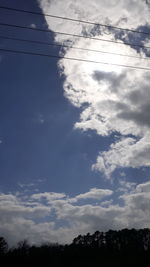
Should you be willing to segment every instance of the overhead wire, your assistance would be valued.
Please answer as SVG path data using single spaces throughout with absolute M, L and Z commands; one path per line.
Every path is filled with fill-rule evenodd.
M 128 65 L 104 62 L 99 61 L 76 58 L 61 56 L 45 54 L 31 52 L 19 50 L 7 49 L 1 48 L 0 51 L 15 53 L 19 53 L 31 55 L 42 56 L 54 58 L 63 59 L 73 60 L 85 62 L 96 63 L 108 65 L 112 65 L 117 66 L 131 68 L 145 70 L 150 70 L 150 68 L 144 67 L 139 67 Z M 146 57 L 139 57 L 132 55 L 127 55 L 119 53 L 104 51 L 99 50 L 95 49 L 91 49 L 79 47 L 72 46 L 64 44 L 63 45 L 59 44 L 56 44 L 48 42 L 32 40 L 18 38 L 5 36 L 0 36 L 0 38 L 17 41 L 32 43 L 41 44 L 60 47 L 67 48 L 79 49 L 85 51 L 96 52 L 114 55 L 120 56 L 129 57 L 140 59 L 147 59 L 149 60 L 150 58 Z M 22 12 L 31 14 L 48 16 L 54 18 L 63 19 L 77 22 L 90 24 L 93 25 L 100 26 L 122 30 L 145 34 L 149 34 L 150 36 L 150 33 L 134 30 L 122 28 L 110 25 L 106 25 L 98 23 L 80 20 L 59 16 L 57 16 L 49 14 L 45 14 L 38 12 L 29 11 L 25 10 L 12 8 L 8 7 L 0 6 L 0 9 L 5 9 L 13 11 Z M 83 35 L 68 33 L 61 32 L 57 31 L 53 31 L 54 34 L 57 34 L 69 36 L 80 38 L 92 39 L 93 40 L 108 42 L 113 43 L 138 47 L 146 48 L 150 49 L 150 47 L 138 44 L 133 44 L 129 42 L 124 42 L 113 40 L 104 39 L 96 37 L 92 37 L 87 35 Z M 32 30 L 34 31 L 49 32 L 51 33 L 52 31 L 48 29 L 36 28 L 31 27 L 27 26 L 23 26 L 14 24 L 11 24 L 0 22 L 0 26 L 14 27 L 17 28 Z
M 150 68 L 144 67 L 140 67 L 128 65 L 112 63 L 98 61 L 90 60 L 83 59 L 77 58 L 68 57 L 59 55 L 60 56 L 47 54 L 40 53 L 30 52 L 22 50 L 18 50 L 8 49 L 0 48 L 0 51 L 11 53 L 15 53 L 28 55 L 41 56 L 45 57 L 61 59 L 77 61 L 82 62 L 93 63 L 105 65 L 115 66 L 128 68 L 140 70 L 145 70 L 150 71 Z
M 89 21 L 76 19 L 68 17 L 59 16 L 57 15 L 47 14 L 40 12 L 31 11 L 22 9 L 15 8 L 3 6 L 0 6 L 0 9 L 3 9 L 13 11 L 25 13 L 37 15 L 48 17 L 59 19 L 61 19 L 75 22 L 87 24 L 92 25 L 104 27 L 114 29 L 125 31 L 127 31 L 140 34 L 150 35 L 150 32 L 142 31 L 140 31 L 133 29 L 124 28 L 111 25 L 98 23 Z
M 17 28 L 26 29 L 36 31 L 47 32 L 57 34 L 68 36 L 72 36 L 73 37 L 89 39 L 98 41 L 102 41 L 106 42 L 119 44 L 123 45 L 127 45 L 137 47 L 146 48 L 150 49 L 150 47 L 148 46 L 146 46 L 138 44 L 133 44 L 129 42 L 124 42 L 112 40 L 97 38 L 99 37 L 94 37 L 82 35 L 77 34 L 67 33 L 56 31 L 52 31 L 48 29 L 36 28 L 31 27 L 27 26 L 24 26 L 13 24 L 4 23 L 0 22 L 0 26 L 12 27 Z
M 94 49 L 85 48 L 81 47 L 71 46 L 73 45 L 60 44 L 47 42 L 43 41 L 40 41 L 25 39 L 13 37 L 11 37 L 0 35 L 0 39 L 3 39 L 17 41 L 36 44 L 52 46 L 56 47 L 65 48 L 69 48 L 79 50 L 90 52 L 94 52 L 98 53 L 114 55 L 118 56 L 134 58 L 139 59 L 146 60 L 150 60 L 150 58 L 148 57 L 140 57 L 132 55 L 123 54 L 119 53 L 105 51 Z

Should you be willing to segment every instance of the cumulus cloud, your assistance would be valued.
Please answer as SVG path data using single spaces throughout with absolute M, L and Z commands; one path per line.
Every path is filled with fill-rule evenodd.
M 124 201 L 126 209 L 125 208 L 125 212 L 123 216 L 126 219 L 128 227 L 143 228 L 143 227 L 148 228 L 150 227 L 149 222 L 150 210 L 149 212 L 150 198 L 150 182 L 146 182 L 148 183 L 140 184 L 135 188 L 135 191 L 129 194 L 126 194 L 120 197 L 124 200 Z
M 149 19 L 149 11 L 145 0 L 139 1 L 128 0 L 124 2 L 123 0 L 112 0 L 111 2 L 108 0 L 105 1 L 101 0 L 96 0 L 92 1 L 88 0 L 86 2 L 86 9 L 85 6 L 85 2 L 77 0 L 78 1 L 72 1 L 64 0 L 63 2 L 60 0 L 55 0 L 51 1 L 47 0 L 39 0 L 40 5 L 45 13 L 49 11 L 56 15 L 62 15 L 63 10 L 63 16 L 79 19 L 82 19 L 90 21 L 95 21 L 101 23 L 112 23 L 117 26 L 135 28 L 141 25 L 145 25 Z M 57 29 L 64 30 L 64 23 L 66 28 L 70 30 L 70 22 L 63 22 L 63 23 L 59 20 L 53 21 L 55 20 L 48 20 L 51 28 L 57 27 Z
M 32 206 L 30 202 L 28 204 L 28 201 L 24 201 L 23 198 L 20 198 L 15 195 L 9 194 L 0 194 L 0 211 L 2 215 L 3 219 L 6 218 L 8 218 L 12 213 L 12 218 L 15 218 L 15 216 L 19 217 L 30 218 L 37 218 L 43 216 L 43 217 L 49 214 L 50 212 L 50 207 L 46 207 L 41 204 L 39 205 L 34 205 L 36 204 L 32 203 Z
M 65 60 L 65 59 L 60 60 L 58 65 L 61 73 L 65 76 L 64 87 L 64 93 L 71 103 L 78 107 L 82 107 L 79 121 L 75 125 L 74 127 L 85 131 L 90 129 L 96 131 L 98 135 L 107 136 L 114 133 L 121 137 L 117 142 L 113 142 L 107 151 L 100 152 L 92 169 L 104 172 L 108 178 L 116 168 L 150 166 L 148 157 L 149 153 L 149 134 L 150 122 L 149 118 L 150 104 L 150 100 L 149 71 L 143 70 L 138 70 L 123 67 L 119 67 L 111 64 L 127 65 L 128 66 L 149 67 L 149 61 L 143 59 L 147 54 L 147 50 L 129 45 L 124 45 L 124 41 L 132 42 L 140 41 L 139 34 L 126 31 L 109 28 L 82 23 L 73 22 L 61 19 L 53 19 L 45 16 L 48 27 L 53 31 L 59 31 L 68 33 L 83 34 L 88 34 L 93 37 L 108 40 L 109 42 L 63 35 L 55 34 L 55 41 L 61 43 L 68 42 L 78 47 L 102 51 L 100 52 L 93 52 L 76 50 L 70 47 L 64 50 L 64 56 L 87 60 L 100 61 L 109 65 Z M 66 17 L 95 22 L 102 24 L 110 24 L 118 27 L 139 29 L 143 26 L 149 25 L 150 21 L 149 17 L 150 13 L 148 1 L 135 1 L 131 0 L 123 1 L 100 1 L 96 0 L 86 2 L 86 10 L 84 1 L 78 1 L 67 0 L 63 1 L 57 0 L 43 0 L 39 2 L 43 12 Z M 146 35 L 141 34 L 141 44 L 148 44 L 149 41 Z M 115 55 L 116 52 L 121 55 Z M 118 41 L 119 43 L 111 42 Z
M 125 138 L 111 145 L 109 150 L 104 152 L 101 152 L 98 157 L 97 160 L 96 164 L 93 165 L 93 169 L 96 169 L 104 172 L 107 176 L 108 177 L 110 177 L 110 174 L 118 167 L 133 167 L 133 168 L 145 166 L 150 166 L 150 161 L 149 157 L 150 151 L 150 141 L 149 136 L 145 136 L 138 141 L 134 138 Z
M 80 200 L 93 199 L 97 200 L 101 200 L 101 199 L 111 195 L 113 194 L 113 191 L 112 190 L 104 189 L 93 188 L 91 189 L 89 190 L 91 191 L 81 194 L 78 195 L 74 198 L 70 199 L 70 202 L 76 202 Z
M 150 182 L 145 182 L 147 183 L 139 184 L 138 185 L 137 184 L 136 191 L 140 193 L 145 192 L 146 193 L 150 192 Z
M 121 187 L 127 190 L 116 191 L 119 192 L 117 201 L 122 200 L 122 204 L 114 204 L 114 203 L 111 197 L 113 192 L 108 189 L 97 189 L 99 188 L 92 189 L 85 193 L 75 196 L 74 199 L 84 199 L 88 200 L 90 197 L 98 201 L 98 203 L 77 204 L 77 201 L 73 202 L 70 196 L 61 197 L 65 194 L 55 193 L 56 198 L 52 197 L 50 201 L 43 202 L 43 197 L 34 194 L 28 195 L 22 195 L 19 197 L 14 194 L 0 194 L 0 235 L 5 237 L 8 241 L 10 245 L 15 245 L 19 240 L 26 239 L 31 243 L 39 244 L 42 242 L 55 242 L 66 243 L 71 242 L 73 238 L 79 234 L 84 234 L 88 232 L 93 232 L 97 230 L 104 231 L 111 229 L 121 229 L 127 227 L 133 227 L 137 228 L 150 227 L 149 217 L 150 215 L 149 207 L 150 203 L 150 182 L 137 185 L 123 181 Z M 45 192 L 43 196 L 49 196 L 54 195 L 54 192 Z M 106 197 L 104 201 L 102 195 Z
M 60 199 L 64 198 L 66 195 L 63 193 L 47 192 L 43 192 L 45 193 L 37 193 L 32 195 L 32 199 L 35 200 L 39 200 L 39 201 L 43 199 L 46 199 L 49 204 L 52 200 Z
M 13 193 L 5 194 L 0 193 L 0 235 L 4 236 L 8 241 L 10 245 L 14 245 L 17 242 L 23 239 L 28 239 L 30 243 L 52 242 L 71 242 L 72 238 L 77 235 L 80 230 L 84 232 L 86 228 L 89 229 L 90 225 L 86 221 L 86 213 L 84 216 L 84 209 L 85 213 L 89 211 L 92 217 L 93 212 L 89 210 L 95 207 L 91 205 L 75 206 L 72 204 L 72 198 L 70 198 L 63 193 L 49 192 L 44 192 L 44 193 L 25 195 L 27 194 L 11 194 Z M 108 197 L 112 194 L 112 190 L 97 189 L 95 188 L 83 194 L 77 195 L 74 199 L 97 198 Z M 66 223 L 59 227 L 57 227 L 57 222 L 61 223 L 61 219 L 65 219 Z

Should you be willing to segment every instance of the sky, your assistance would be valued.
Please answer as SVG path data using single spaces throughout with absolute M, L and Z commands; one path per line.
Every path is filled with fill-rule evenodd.
M 95 0 L 91 1 L 77 0 L 0 0 L 0 6 L 42 13 L 38 15 L 0 8 L 0 49 L 7 49 L 54 55 L 56 58 L 8 52 L 0 50 L 0 236 L 5 237 L 10 246 L 16 245 L 18 241 L 25 239 L 32 244 L 40 244 L 46 242 L 70 243 L 77 235 L 112 229 L 116 230 L 126 228 L 141 228 L 150 227 L 150 122 L 149 114 L 150 110 L 150 2 L 145 0 Z M 54 45 L 31 43 L 3 38 L 6 37 L 46 42 Z M 2 23 L 30 27 L 34 30 L 1 25 Z M 46 16 L 45 14 L 75 19 L 74 21 Z M 78 20 L 94 22 L 98 25 L 79 22 Z M 101 25 L 111 25 L 116 27 L 105 27 Z M 86 36 L 91 38 L 82 38 L 78 35 Z M 65 58 L 74 58 L 79 60 L 70 60 Z M 38 27 L 45 31 L 37 31 Z M 70 34 L 65 35 L 57 32 Z M 129 31 L 123 29 L 133 29 Z

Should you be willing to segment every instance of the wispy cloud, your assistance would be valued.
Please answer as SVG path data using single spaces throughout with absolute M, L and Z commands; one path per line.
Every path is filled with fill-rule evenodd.
M 19 183 L 21 182 L 18 183 L 19 187 L 23 188 L 30 187 L 32 187 L 36 185 L 33 183 Z
M 32 23 L 30 26 L 30 27 L 35 28 L 36 28 L 36 24 Z

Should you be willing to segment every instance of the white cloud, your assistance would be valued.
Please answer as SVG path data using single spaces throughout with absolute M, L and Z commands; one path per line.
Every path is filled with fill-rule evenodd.
M 63 193 L 47 192 L 43 192 L 45 193 L 41 193 L 33 194 L 32 197 L 33 200 L 38 200 L 36 201 L 40 200 L 39 201 L 43 199 L 46 199 L 48 203 L 49 203 L 54 200 L 59 199 L 61 199 L 65 197 L 66 195 Z
M 101 206 L 107 207 L 111 205 L 113 202 L 112 198 L 111 200 L 108 200 L 101 202 Z
M 23 239 L 28 239 L 32 243 L 37 243 L 49 241 L 50 242 L 70 242 L 77 234 L 78 236 L 79 231 L 84 232 L 87 230 L 90 230 L 90 222 L 94 225 L 94 221 L 92 222 L 92 216 L 98 218 L 98 213 L 100 208 L 92 205 L 75 206 L 71 204 L 72 198 L 67 197 L 64 193 L 46 192 L 42 193 L 29 195 L 4 194 L 0 194 L 0 235 L 4 236 L 8 240 L 10 245 L 12 245 L 19 241 Z M 86 193 L 75 196 L 75 197 L 84 199 L 89 197 L 94 198 L 99 198 L 105 195 L 109 196 L 112 192 L 111 190 L 97 189 L 95 188 Z M 61 222 L 62 219 L 66 221 L 63 226 L 57 227 L 57 221 Z M 86 219 L 89 215 L 89 221 L 86 221 Z M 55 213 L 55 218 L 54 215 L 54 211 Z M 39 221 L 42 219 L 42 222 Z M 42 200 L 46 200 L 46 202 Z
M 127 222 L 127 226 L 129 227 L 140 228 L 149 228 L 150 226 L 149 222 L 150 212 L 149 208 L 150 204 L 150 184 L 149 182 L 147 183 L 141 184 L 137 186 L 134 192 L 121 196 L 121 197 L 124 201 L 126 209 L 124 214 L 123 217 Z
M 71 202 L 76 202 L 80 200 L 85 200 L 90 199 L 101 200 L 101 199 L 109 196 L 113 194 L 113 191 L 112 190 L 104 189 L 93 188 L 91 189 L 89 190 L 91 191 L 81 194 L 77 195 L 76 197 L 69 200 Z
M 148 182 L 141 184 L 137 185 L 136 190 L 136 191 L 140 193 L 145 192 L 146 193 L 150 192 L 150 182 Z
M 102 1 L 104 0 L 96 0 L 92 1 L 88 0 L 86 2 L 86 9 L 85 7 L 85 3 L 83 0 L 79 1 L 65 0 L 63 2 L 60 0 L 51 0 L 53 1 L 45 0 L 39 0 L 39 2 L 44 12 L 44 13 L 48 13 L 61 16 L 90 21 L 104 24 L 105 23 L 109 23 L 114 25 L 123 27 L 128 28 L 137 27 L 140 25 L 145 25 L 149 20 L 149 11 L 146 4 L 146 1 L 130 0 L 125 1 L 123 0 L 112 0 L 111 2 L 108 0 Z M 47 17 L 47 21 L 49 25 L 52 30 L 71 30 L 72 26 L 70 22 L 62 20 L 63 21 L 51 19 Z M 72 31 L 77 27 L 82 30 L 76 22 L 73 26 Z
M 18 183 L 19 187 L 23 188 L 30 187 L 32 187 L 36 185 L 33 183 L 19 183 L 21 182 Z
M 117 191 L 120 193 L 118 200 L 122 200 L 122 204 L 113 204 L 113 200 L 110 198 L 112 191 L 108 189 L 105 189 L 105 193 L 107 192 L 106 200 L 100 199 L 97 204 L 82 204 L 78 205 L 76 202 L 72 202 L 72 198 L 67 196 L 65 197 L 59 193 L 55 193 L 55 198 L 51 196 L 50 192 L 41 193 L 35 197 L 35 195 L 21 196 L 19 197 L 14 194 L 0 194 L 0 235 L 5 237 L 9 242 L 10 246 L 23 239 L 28 239 L 29 242 L 38 244 L 42 242 L 61 242 L 59 243 L 71 242 L 73 238 L 79 234 L 84 234 L 88 232 L 93 232 L 97 230 L 104 231 L 111 229 L 121 229 L 126 227 L 130 228 L 132 227 L 139 228 L 150 227 L 149 217 L 150 213 L 149 209 L 150 203 L 150 182 L 137 185 L 132 185 L 128 181 L 127 183 L 123 182 L 122 187 L 128 190 Z M 92 191 L 91 189 L 90 191 L 76 196 L 73 198 L 80 198 L 88 200 L 88 195 L 90 195 Z M 93 189 L 98 192 L 104 193 L 104 189 Z M 42 195 L 46 197 L 48 201 L 43 203 Z M 99 200 L 94 192 L 94 199 Z
M 149 136 L 144 136 L 144 137 L 137 141 L 133 138 L 125 138 L 111 145 L 109 150 L 107 151 L 101 152 L 98 157 L 97 160 L 96 164 L 93 165 L 93 169 L 96 169 L 104 172 L 107 176 L 108 177 L 110 177 L 110 174 L 118 167 L 133 167 L 133 168 L 145 166 L 150 166 L 150 161 L 149 157 L 150 149 L 150 143 Z
M 135 191 L 136 185 L 138 187 L 136 183 L 134 182 L 128 182 L 124 180 L 119 180 L 119 186 L 117 190 L 119 192 L 130 193 Z
M 82 107 L 82 111 L 80 117 L 80 121 L 76 122 L 75 127 L 85 131 L 89 129 L 94 130 L 101 136 L 108 136 L 112 133 L 119 133 L 121 139 L 111 145 L 109 150 L 101 152 L 97 157 L 97 161 L 92 168 L 103 172 L 109 177 L 116 168 L 123 167 L 131 167 L 135 168 L 143 166 L 150 166 L 149 156 L 149 136 L 150 122 L 149 118 L 150 102 L 149 71 L 138 71 L 133 69 L 107 65 L 73 61 L 62 59 L 59 63 L 60 72 L 64 74 L 65 78 L 64 87 L 65 96 L 69 99 L 72 104 L 78 107 Z M 57 0 L 43 0 L 39 2 L 44 13 L 48 13 L 56 15 L 95 22 L 103 24 L 111 24 L 115 26 L 127 28 L 137 28 L 143 25 L 149 25 L 150 19 L 149 7 L 146 1 L 124 0 L 104 1 L 100 0 L 86 1 L 86 10 L 84 1 L 78 1 L 67 0 L 63 1 Z M 55 34 L 55 41 L 62 43 L 65 41 L 69 41 L 78 47 L 128 55 L 138 57 L 145 56 L 143 49 L 139 51 L 130 46 L 108 42 L 97 41 L 89 39 L 78 38 Z M 93 33 L 94 37 L 109 40 L 115 40 L 117 31 L 110 31 L 103 27 L 97 28 L 92 25 L 45 17 L 48 25 L 51 30 L 78 34 L 84 34 L 82 32 Z M 103 53 L 82 51 L 69 48 L 64 51 L 65 57 L 71 57 L 116 64 L 149 67 L 148 60 L 119 56 Z M 128 32 L 123 32 L 129 42 Z M 132 32 L 132 36 L 140 36 Z M 144 44 L 148 42 L 146 35 L 145 40 Z M 119 38 L 118 41 L 124 43 Z
M 34 218 L 43 217 L 49 214 L 50 212 L 50 207 L 42 205 L 43 204 L 36 205 L 33 203 L 32 202 L 32 207 L 30 202 L 26 201 L 23 200 L 23 196 L 22 198 L 12 194 L 0 194 L 0 212 L 2 215 L 3 219 L 6 218 L 8 218 L 11 214 L 13 219 L 15 216 L 19 217 L 32 218 L 30 217 Z

